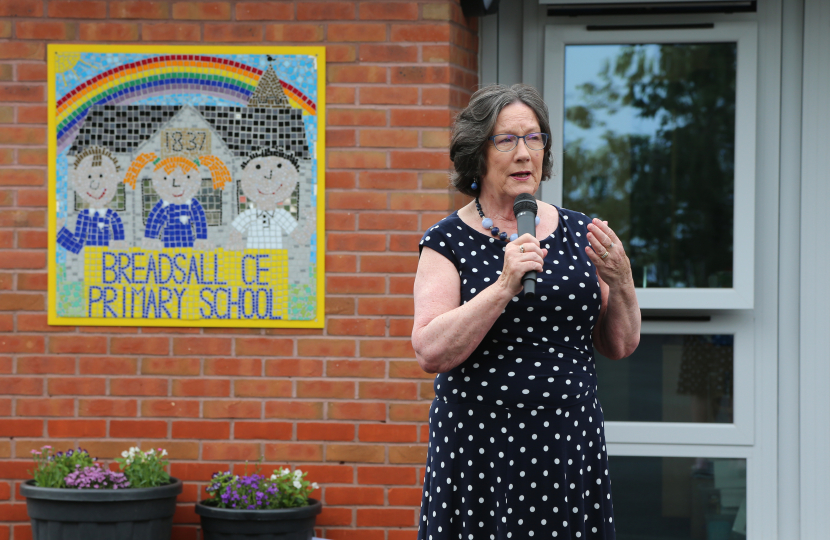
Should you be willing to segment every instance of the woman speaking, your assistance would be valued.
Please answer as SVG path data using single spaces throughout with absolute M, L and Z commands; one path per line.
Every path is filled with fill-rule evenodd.
M 629 261 L 619 240 L 605 222 L 539 201 L 535 234 L 518 235 L 513 205 L 518 194 L 534 194 L 551 173 L 550 134 L 547 106 L 533 87 L 492 85 L 477 91 L 455 121 L 449 150 L 453 164 L 452 185 L 476 200 L 429 228 L 421 241 L 421 254 L 414 287 L 415 313 L 412 341 L 419 365 L 428 373 L 439 373 L 434 384 L 436 396 L 430 410 L 430 436 L 419 527 L 419 540 L 492 540 L 539 538 L 615 539 L 611 493 L 601 407 L 596 397 L 597 383 L 593 349 L 614 360 L 630 355 L 639 343 L 640 317 Z M 522 295 L 522 277 L 536 271 L 535 296 Z

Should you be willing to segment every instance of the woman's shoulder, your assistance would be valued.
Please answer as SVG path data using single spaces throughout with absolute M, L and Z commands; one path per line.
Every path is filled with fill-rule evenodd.
M 567 226 L 585 228 L 593 220 L 588 216 L 581 212 L 561 207 L 556 207 L 560 214 L 561 218 Z

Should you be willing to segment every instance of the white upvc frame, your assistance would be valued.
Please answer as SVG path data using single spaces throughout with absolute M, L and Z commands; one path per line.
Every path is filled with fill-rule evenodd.
M 540 199 L 561 206 L 562 201 L 564 110 L 564 92 L 565 46 L 570 45 L 603 44 L 737 42 L 737 48 L 734 204 L 733 288 L 637 288 L 637 296 L 641 309 L 702 309 L 709 310 L 750 309 L 754 308 L 755 190 L 756 109 L 757 75 L 757 24 L 753 22 L 724 22 L 707 29 L 653 29 L 588 31 L 585 25 L 547 25 L 545 29 L 544 82 L 544 97 L 549 106 L 554 162 L 554 176 L 540 188 Z
M 712 315 L 711 320 L 703 322 L 643 321 L 641 334 L 729 334 L 734 335 L 733 360 L 733 424 L 678 422 L 639 422 L 605 421 L 606 439 L 608 443 L 738 445 L 752 445 L 754 441 L 754 394 L 755 390 L 754 349 L 754 326 L 751 314 L 738 311 L 722 311 Z

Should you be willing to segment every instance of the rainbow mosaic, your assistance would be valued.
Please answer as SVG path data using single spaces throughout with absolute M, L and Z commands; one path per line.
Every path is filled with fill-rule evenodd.
M 52 45 L 48 46 L 50 101 L 50 291 L 49 324 L 94 325 L 322 327 L 324 310 L 323 196 L 325 101 L 324 97 L 325 50 L 321 47 L 191 47 Z

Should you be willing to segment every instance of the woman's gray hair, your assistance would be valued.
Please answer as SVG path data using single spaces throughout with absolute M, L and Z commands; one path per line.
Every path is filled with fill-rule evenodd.
M 450 155 L 454 168 L 450 175 L 450 184 L 463 194 L 476 197 L 481 184 L 480 178 L 486 174 L 486 156 L 487 146 L 491 144 L 489 137 L 493 135 L 498 116 L 505 107 L 514 103 L 520 102 L 528 106 L 535 114 L 541 130 L 549 135 L 544 154 L 541 180 L 546 180 L 551 176 L 552 166 L 550 126 L 547 106 L 538 91 L 531 86 L 520 84 L 509 86 L 493 84 L 483 87 L 474 93 L 467 107 L 457 115 L 453 125 L 450 146 Z M 470 187 L 474 180 L 479 183 L 479 189 L 474 190 Z

